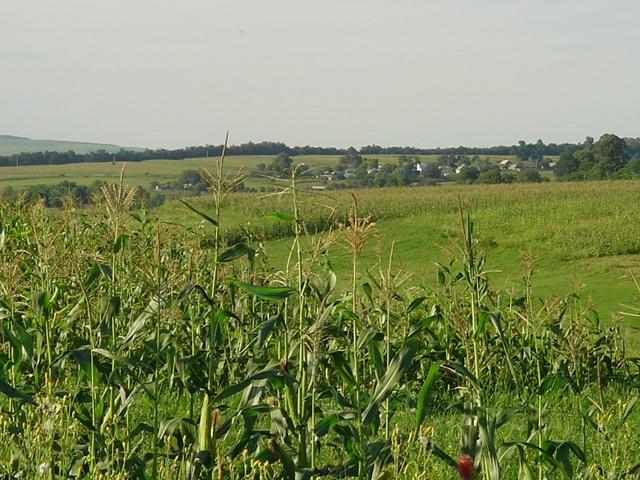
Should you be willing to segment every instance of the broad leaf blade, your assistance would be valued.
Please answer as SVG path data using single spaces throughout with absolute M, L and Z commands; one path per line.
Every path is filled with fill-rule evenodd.
M 208 222 L 215 226 L 218 226 L 218 222 L 210 216 L 199 210 L 198 210 L 186 202 L 180 199 L 179 201 L 192 211 Z
M 373 419 L 373 413 L 377 411 L 377 407 L 390 395 L 404 373 L 411 365 L 416 352 L 418 348 L 418 343 L 413 341 L 408 341 L 403 347 L 393 358 L 390 363 L 385 374 L 378 383 L 367 407 L 362 414 L 362 420 L 364 424 L 370 423 Z
M 428 403 L 432 396 L 435 383 L 435 379 L 442 362 L 436 362 L 431 365 L 424 383 L 423 384 L 418 395 L 416 414 L 416 428 L 415 433 L 418 434 L 420 428 L 426 417 Z
M 267 287 L 241 282 L 236 282 L 236 285 L 247 292 L 258 297 L 268 300 L 280 300 L 285 299 L 295 292 L 295 289 L 288 287 Z

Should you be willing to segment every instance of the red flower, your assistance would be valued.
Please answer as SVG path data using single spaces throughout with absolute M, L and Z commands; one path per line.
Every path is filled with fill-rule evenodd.
M 458 458 L 458 462 L 457 469 L 461 479 L 466 480 L 472 480 L 474 473 L 475 469 L 474 464 L 474 460 L 471 456 L 467 454 L 463 454 Z

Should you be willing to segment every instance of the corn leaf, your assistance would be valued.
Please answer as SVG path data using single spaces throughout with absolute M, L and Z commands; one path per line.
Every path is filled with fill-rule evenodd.
M 186 202 L 180 199 L 179 201 L 192 211 L 208 222 L 215 226 L 218 226 L 218 222 L 210 216 L 198 210 Z
M 268 300 L 279 300 L 287 298 L 297 290 L 289 287 L 264 287 L 242 282 L 235 282 L 237 286 L 249 293 L 258 297 Z

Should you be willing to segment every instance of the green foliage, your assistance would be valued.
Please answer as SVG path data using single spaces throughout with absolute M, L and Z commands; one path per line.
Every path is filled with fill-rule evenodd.
M 624 167 L 630 156 L 626 152 L 626 142 L 622 139 L 612 134 L 604 134 L 594 145 L 594 150 L 597 161 L 597 168 L 604 176 L 608 176 Z
M 119 199 L 107 209 L 53 211 L 17 202 L 0 204 L 2 247 L 0 271 L 0 473 L 8 478 L 230 478 L 453 478 L 459 453 L 471 455 L 483 478 L 507 478 L 535 474 L 543 478 L 583 478 L 590 472 L 604 472 L 610 479 L 637 470 L 638 362 L 628 354 L 620 324 L 604 322 L 576 295 L 557 294 L 555 298 L 537 300 L 531 293 L 531 270 L 507 290 L 494 287 L 474 221 L 459 212 L 448 197 L 439 200 L 463 227 L 454 236 L 455 259 L 439 263 L 437 282 L 407 285 L 407 274 L 394 266 L 392 254 L 377 275 L 357 268 L 375 236 L 369 218 L 359 217 L 358 207 L 384 217 L 379 192 L 352 205 L 340 225 L 332 224 L 325 234 L 305 238 L 315 211 L 297 188 L 295 174 L 288 191 L 289 210 L 270 200 L 258 214 L 292 235 L 287 265 L 276 270 L 257 241 L 224 242 L 225 202 L 236 211 L 241 197 L 228 196 L 234 182 L 225 183 L 221 161 L 214 177 L 213 206 L 182 202 L 182 214 L 204 222 L 214 235 L 209 247 L 201 248 L 208 232 L 203 228 L 185 229 L 156 221 L 145 211 L 119 217 Z M 352 263 L 347 290 L 338 287 L 329 246 L 341 246 Z M 410 207 L 427 209 L 410 196 Z M 260 210 L 253 195 L 251 209 Z M 434 209 L 433 198 L 423 204 Z
M 539 171 L 530 169 L 525 169 L 518 172 L 517 176 L 517 180 L 521 182 L 536 183 L 542 181 L 542 178 Z
M 277 176 L 286 177 L 290 176 L 293 162 L 290 156 L 286 153 L 279 153 L 271 162 L 270 164 L 261 168 L 259 165 L 258 171 L 264 171 L 269 172 Z
M 576 157 L 574 153 L 568 152 L 564 152 L 560 157 L 554 168 L 554 173 L 559 179 L 568 178 L 571 173 L 577 172 L 580 167 L 581 163 Z
M 470 167 L 463 168 L 457 176 L 458 182 L 463 183 L 471 183 L 479 178 L 480 172 L 477 167 L 470 166 Z
M 626 141 L 612 134 L 605 134 L 596 142 L 586 142 L 584 148 L 569 152 L 564 152 L 557 163 L 555 170 L 556 178 L 566 180 L 604 179 L 616 174 L 620 177 L 625 178 L 632 177 L 631 169 L 626 168 L 630 158 Z

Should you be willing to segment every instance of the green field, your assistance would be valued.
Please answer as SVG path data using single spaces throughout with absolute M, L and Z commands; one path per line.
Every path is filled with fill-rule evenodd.
M 395 260 L 399 266 L 416 274 L 417 278 L 430 278 L 434 275 L 435 262 L 445 260 L 451 239 L 457 235 L 459 222 L 457 216 L 458 198 L 462 199 L 474 217 L 481 240 L 489 249 L 489 262 L 497 268 L 492 280 L 504 288 L 519 280 L 523 253 L 532 254 L 536 259 L 536 271 L 538 294 L 545 296 L 560 289 L 565 293 L 576 290 L 592 300 L 604 317 L 614 314 L 634 298 L 635 289 L 629 273 L 639 266 L 637 254 L 640 243 L 639 215 L 629 207 L 640 199 L 638 182 L 624 182 L 558 183 L 534 185 L 444 185 L 433 187 L 357 190 L 363 214 L 372 213 L 382 236 L 377 239 L 383 249 L 388 249 L 391 241 L 397 242 Z M 0 186 L 24 187 L 29 185 L 57 183 L 65 180 L 87 185 L 97 180 L 117 182 L 123 164 L 106 162 L 0 168 Z M 157 160 L 126 163 L 125 179 L 128 184 L 149 188 L 151 182 L 167 182 L 175 180 L 184 170 L 206 168 L 213 171 L 215 159 L 195 158 L 182 160 Z M 289 199 L 251 194 L 235 194 L 224 212 L 227 230 L 236 230 L 249 224 L 256 230 L 266 223 L 263 216 L 275 210 L 287 210 Z M 329 211 L 345 216 L 351 201 L 347 192 L 331 192 L 327 195 L 304 195 L 305 208 L 313 219 L 326 217 Z M 252 175 L 259 163 L 269 164 L 274 156 L 238 156 L 226 158 L 226 172 L 243 171 L 248 174 L 247 186 L 286 186 L 286 182 Z M 169 202 L 157 212 L 161 219 L 180 224 L 193 225 L 196 219 L 175 202 Z M 337 165 L 340 156 L 301 156 L 294 159 L 296 163 L 304 163 L 315 173 Z M 269 243 L 274 261 L 286 257 L 287 239 Z M 397 155 L 370 155 L 384 163 L 397 161 Z M 337 250 L 334 262 L 339 270 L 345 265 Z M 369 254 L 365 259 L 370 266 L 376 263 L 375 255 Z M 206 203 L 206 197 L 193 198 L 196 205 Z M 435 156 L 421 156 L 421 160 L 435 160 Z
M 446 185 L 435 187 L 372 189 L 356 191 L 362 215 L 371 214 L 380 235 L 371 241 L 377 246 L 363 258 L 364 264 L 374 268 L 379 259 L 373 250 L 381 251 L 381 258 L 385 261 L 390 244 L 395 243 L 395 262 L 399 268 L 415 273 L 417 282 L 434 279 L 436 261 L 443 262 L 456 250 L 453 244 L 460 231 L 459 198 L 474 220 L 479 241 L 487 250 L 489 265 L 496 271 L 490 276 L 497 286 L 507 288 L 520 282 L 524 254 L 533 255 L 536 266 L 534 294 L 542 296 L 580 292 L 606 318 L 624 309 L 623 305 L 638 299 L 630 274 L 640 268 L 640 211 L 628 206 L 640 203 L 640 181 L 619 181 L 615 182 L 521 184 L 515 185 L 468 186 Z M 229 231 L 244 229 L 266 238 L 277 236 L 279 224 L 265 219 L 265 215 L 274 211 L 290 211 L 290 198 L 249 194 L 239 194 L 230 198 L 228 206 L 222 213 Z M 344 218 L 352 202 L 347 192 L 332 192 L 327 195 L 304 194 L 302 211 L 316 222 L 333 211 L 336 219 Z M 199 219 L 179 204 L 169 202 L 157 211 L 160 218 L 177 224 L 192 225 Z M 281 269 L 288 252 L 289 240 L 269 240 L 270 259 Z M 330 247 L 330 255 L 338 273 L 347 271 L 348 258 L 336 240 Z M 192 198 L 194 204 L 210 212 L 211 206 L 203 198 Z
M 129 188 L 111 190 L 101 202 L 85 208 L 46 209 L 40 204 L 0 202 L 0 478 L 202 479 L 452 479 L 465 469 L 480 472 L 475 479 L 633 479 L 640 471 L 637 453 L 640 446 L 640 335 L 640 292 L 632 280 L 640 265 L 640 181 L 490 185 L 454 185 L 356 190 L 357 211 L 350 191 L 315 192 L 273 179 L 281 194 L 234 193 L 215 177 L 211 194 L 167 202 L 151 211 L 131 211 Z M 125 180 L 141 186 L 153 175 L 174 175 L 204 163 L 199 159 L 184 162 L 132 164 Z M 119 165 L 64 165 L 80 183 L 116 179 Z M 254 168 L 264 157 L 228 158 L 227 172 Z M 22 178 L 36 183 L 58 178 L 52 166 Z M 304 162 L 319 168 L 338 159 L 305 157 Z
M 123 163 L 118 161 L 114 166 L 109 162 L 98 162 L 58 165 L 43 165 L 11 167 L 0 167 L 0 186 L 24 187 L 29 185 L 58 183 L 65 180 L 87 185 L 97 180 L 101 181 L 114 182 L 118 180 Z M 191 158 L 182 160 L 151 160 L 139 162 L 128 162 L 126 168 L 126 178 L 129 183 L 147 188 L 155 181 L 161 183 L 176 180 L 183 171 L 204 168 L 213 169 L 215 158 Z M 243 170 L 250 175 L 245 184 L 251 187 L 264 185 L 269 182 L 252 175 L 259 163 L 269 164 L 276 156 L 256 155 L 254 156 L 231 156 L 226 159 L 226 169 L 230 171 Z M 323 155 L 295 156 L 294 163 L 305 163 L 312 173 L 321 173 L 324 168 L 334 167 L 338 163 L 340 156 Z M 397 161 L 398 155 L 370 155 L 366 158 L 376 158 L 385 163 Z M 435 156 L 424 156 L 417 156 L 424 160 L 435 160 Z M 498 163 L 502 157 L 489 157 Z
M 118 180 L 123 163 L 118 161 L 114 166 L 109 162 L 97 162 L 60 165 L 46 165 L 19 167 L 7 167 L 0 169 L 0 185 L 19 187 L 28 185 L 57 183 L 65 180 L 87 185 L 97 180 L 101 181 L 114 182 Z M 153 181 L 162 183 L 176 180 L 183 171 L 204 168 L 213 169 L 213 159 L 197 158 L 181 160 L 152 160 L 140 162 L 128 162 L 126 168 L 127 183 L 148 188 Z M 228 169 L 233 170 L 245 169 L 247 171 L 254 170 L 257 164 L 270 162 L 274 156 L 241 156 L 229 158 L 227 162 Z M 310 156 L 297 158 L 301 161 L 306 162 L 315 167 L 337 164 L 339 156 Z

